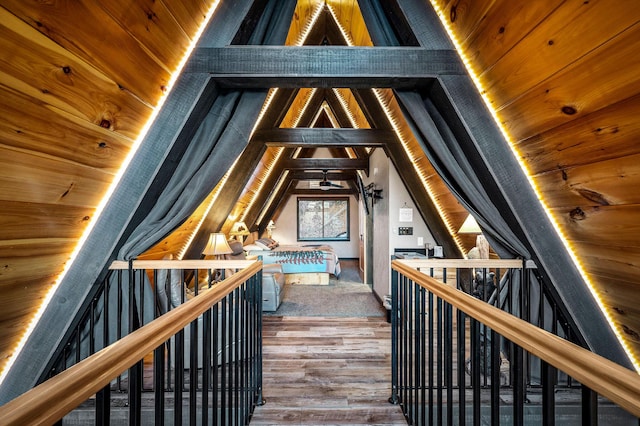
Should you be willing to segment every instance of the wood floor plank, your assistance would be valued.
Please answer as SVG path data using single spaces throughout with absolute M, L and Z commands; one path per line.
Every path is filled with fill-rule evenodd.
M 263 327 L 264 342 L 263 379 L 265 405 L 255 409 L 250 425 L 407 425 L 400 408 L 389 403 L 388 399 L 391 394 L 390 349 L 390 326 L 380 317 L 337 318 L 325 317 L 289 317 L 265 316 Z

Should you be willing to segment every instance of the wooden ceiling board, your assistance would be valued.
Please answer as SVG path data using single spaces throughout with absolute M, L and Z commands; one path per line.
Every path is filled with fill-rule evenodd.
M 456 29 L 456 35 L 461 43 L 466 47 L 466 41 L 483 26 L 486 22 L 495 22 L 495 14 L 492 16 L 490 12 L 495 0 L 487 0 L 480 2 L 469 0 L 459 0 L 448 4 L 441 1 L 437 2 L 447 18 L 450 25 Z M 510 10 L 518 10 L 518 5 L 512 5 Z M 505 14 L 509 11 L 501 11 Z
M 585 243 L 581 243 L 577 248 L 577 253 L 585 268 L 587 268 L 592 279 L 599 283 L 607 283 L 598 287 L 601 293 L 615 293 L 614 289 L 610 289 L 609 285 L 614 285 L 614 283 L 625 283 L 630 285 L 632 289 L 640 290 L 636 277 L 640 275 L 640 265 L 637 261 L 640 255 L 640 249 L 637 247 L 606 247 L 601 244 Z M 640 297 L 640 291 L 637 293 L 628 292 L 622 296 L 634 299 Z
M 485 14 L 477 24 L 467 27 L 464 22 L 466 15 L 463 10 L 456 8 L 456 16 L 460 18 L 451 24 L 456 30 L 459 26 L 463 32 L 457 35 L 463 37 L 460 41 L 465 50 L 467 57 L 475 70 L 485 70 L 494 65 L 498 60 L 559 6 L 564 0 L 554 1 L 516 2 L 485 2 L 492 5 L 487 9 Z M 446 16 L 452 16 L 449 12 Z
M 173 73 L 177 68 L 190 43 L 190 39 L 162 1 L 148 0 L 140 0 L 132 4 L 131 0 L 112 0 L 100 3 L 101 8 L 116 22 L 129 33 L 152 58 L 169 73 Z M 192 32 L 198 29 L 192 27 Z
M 78 238 L 78 228 L 85 226 L 87 221 L 93 216 L 95 209 L 81 206 L 71 206 L 59 204 L 29 203 L 1 200 L 0 205 L 1 214 L 0 219 L 0 241 L 20 239 L 55 238 Z
M 63 204 L 77 206 L 96 206 L 102 198 L 105 188 L 113 180 L 113 175 L 94 168 L 76 164 L 61 160 L 0 147 L 0 199 L 24 202 Z
M 509 51 L 494 65 L 488 69 L 481 71 L 480 77 L 484 84 L 484 89 L 491 93 L 490 99 L 497 110 L 501 109 L 521 96 L 529 90 L 585 56 L 589 55 L 591 51 L 624 34 L 625 30 L 637 22 L 637 17 L 640 12 L 640 4 L 632 0 L 624 1 L 626 7 L 622 7 L 621 2 L 610 0 L 597 2 L 565 2 Z M 608 64 L 614 69 L 614 64 Z
M 183 33 L 189 37 L 193 37 L 196 33 L 201 25 L 204 21 L 211 6 L 211 0 L 192 0 L 190 1 L 163 1 L 164 6 L 182 29 Z
M 540 84 L 535 86 L 521 97 L 498 112 L 501 119 L 509 133 L 516 141 L 526 138 L 533 134 L 543 132 L 590 113 L 625 100 L 640 93 L 640 82 L 637 77 L 640 66 L 640 58 L 636 55 L 640 47 L 640 22 L 611 41 L 595 49 L 588 55 L 577 61 Z
M 66 50 L 0 7 L 0 74 L 3 91 L 21 93 L 24 99 L 49 109 L 53 113 L 63 116 L 67 114 L 100 127 L 116 131 L 126 137 L 135 138 L 140 130 L 140 123 L 149 117 L 151 110 L 146 104 L 121 87 L 82 58 Z M 11 100 L 3 99 L 3 103 L 12 104 Z
M 183 1 L 117 0 L 108 3 L 63 0 L 52 2 L 2 0 L 0 7 L 0 212 L 0 256 L 3 260 L 0 272 L 0 335 L 0 371 L 36 308 L 64 267 L 99 203 L 155 105 L 166 90 L 169 75 L 176 67 L 204 18 L 210 2 L 202 0 Z M 17 286 L 23 290 L 18 301 L 7 293 Z
M 90 1 L 64 1 L 51 4 L 18 0 L 4 0 L 4 7 L 63 47 L 91 64 L 113 80 L 124 90 L 128 91 L 149 105 L 155 105 L 169 82 L 171 69 L 170 64 L 160 64 L 151 52 L 147 49 L 101 7 L 101 3 Z M 147 15 L 139 15 L 138 20 L 148 21 Z M 131 2 L 127 2 L 127 9 L 131 7 Z
M 571 168 L 553 171 L 536 177 L 536 183 L 540 186 L 545 188 L 545 201 L 551 208 L 570 208 L 590 206 L 605 206 L 627 204 L 640 204 L 640 191 L 634 191 L 629 188 L 640 188 L 640 170 L 637 165 L 640 164 L 640 154 L 629 156 Z
M 604 246 L 604 251 L 618 247 L 635 248 L 640 247 L 640 221 L 636 220 L 640 212 L 640 203 L 631 205 L 603 206 L 581 208 L 579 216 L 571 211 L 564 214 L 563 229 L 569 240 L 575 243 L 587 243 Z M 552 211 L 558 216 L 559 211 Z
M 640 153 L 640 145 L 633 142 L 640 139 L 640 123 L 634 111 L 640 111 L 640 94 L 629 98 L 545 132 L 534 135 L 515 144 L 519 150 L 533 176 L 562 168 L 569 168 L 608 160 Z
M 17 0 L 0 0 L 0 259 L 0 371 L 34 310 L 63 267 L 133 141 L 162 94 L 170 77 L 210 5 L 208 0 L 115 0 L 106 4 L 87 0 L 44 2 Z M 441 0 L 446 16 L 455 17 L 452 27 L 474 65 L 508 129 L 527 167 L 533 171 L 540 194 L 553 211 L 582 264 L 611 309 L 625 311 L 614 315 L 636 354 L 640 352 L 635 336 L 640 327 L 639 298 L 640 267 L 638 190 L 640 125 L 637 117 L 640 106 L 640 2 L 605 0 L 585 2 L 488 0 L 484 2 Z M 447 189 L 416 145 L 412 145 L 417 168 L 427 180 L 452 229 L 460 226 L 467 213 Z M 242 212 L 255 219 L 266 202 L 266 193 L 258 193 L 257 184 L 274 182 L 277 176 L 265 174 L 274 161 L 275 149 L 268 149 L 231 214 Z M 356 0 L 327 0 L 337 20 L 356 45 L 371 46 Z M 200 208 L 180 228 L 156 247 L 155 257 L 180 250 L 196 228 L 204 212 Z M 286 44 L 293 44 L 323 1 L 299 0 Z M 360 106 L 349 90 L 338 91 L 360 127 L 367 125 L 367 105 Z M 393 99 L 393 92 L 382 90 L 380 96 L 404 137 L 412 137 Z M 292 127 L 304 103 L 302 99 L 296 101 L 281 125 Z M 475 244 L 475 236 L 458 236 L 466 250 Z M 335 31 L 332 14 L 325 12 L 323 25 Z M 564 106 L 575 108 L 575 115 L 562 112 Z M 278 215 L 277 206 L 270 206 L 270 214 Z M 277 193 L 286 199 L 286 187 Z
M 63 113 L 50 105 L 44 104 L 38 100 L 22 94 L 11 89 L 9 91 L 0 84 L 0 114 L 4 117 L 0 124 L 0 144 L 20 150 L 62 159 L 66 161 L 99 169 L 115 174 L 132 146 L 132 140 L 120 134 L 79 118 Z

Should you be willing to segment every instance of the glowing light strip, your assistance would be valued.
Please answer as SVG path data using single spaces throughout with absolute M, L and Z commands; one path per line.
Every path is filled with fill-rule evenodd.
M 265 204 L 265 208 L 261 209 L 261 212 L 256 221 L 256 223 L 261 223 L 264 217 L 264 215 L 273 202 L 274 197 L 288 176 L 288 171 L 285 170 L 281 179 L 277 182 L 275 190 L 270 192 L 271 193 Z M 307 98 L 299 112 L 294 119 L 291 127 L 297 127 L 302 117 L 309 106 L 310 101 L 313 97 L 317 89 L 318 88 L 313 88 L 307 93 Z M 285 150 L 281 148 L 271 163 L 264 179 L 260 183 L 256 195 L 262 192 L 268 178 L 273 172 L 273 164 L 275 164 Z M 242 215 L 243 219 L 255 202 L 257 197 L 253 197 L 245 209 Z M 300 151 L 299 152 L 299 148 L 294 154 L 294 159 Z
M 192 232 L 180 251 L 177 256 L 178 260 L 182 260 L 187 250 L 190 246 L 212 208 L 221 192 L 226 182 L 235 168 L 240 157 L 238 157 L 231 166 L 216 186 L 215 192 L 212 197 L 205 211 L 200 218 L 200 219 Z
M 640 373 L 640 362 L 634 355 L 624 336 L 616 325 L 609 311 L 604 304 L 595 287 L 589 278 L 580 261 L 568 241 L 555 217 L 551 213 L 543 198 L 539 189 L 532 177 L 532 174 L 523 160 L 506 128 L 504 127 L 488 97 L 487 92 L 469 60 L 465 54 L 462 45 L 456 36 L 454 31 L 451 27 L 444 11 L 437 5 L 435 0 L 430 0 L 432 5 L 449 36 L 484 102 L 491 113 L 494 121 L 507 141 L 510 148 L 515 158 L 518 162 L 523 171 L 549 219 L 571 258 L 601 310 L 605 316 L 612 330 L 620 342 L 637 372 Z
M 406 153 L 407 153 L 416 173 L 423 185 L 434 206 L 443 220 L 448 231 L 461 253 L 465 252 L 464 247 L 459 238 L 456 231 L 451 224 L 449 219 L 433 193 L 431 186 L 420 169 L 419 171 L 416 164 L 419 160 L 409 149 L 407 140 L 398 124 L 396 119 L 390 109 L 388 103 L 383 97 L 382 89 L 373 89 L 373 91 L 388 119 L 391 124 L 394 131 L 400 140 Z
M 346 43 L 350 46 L 354 46 L 354 42 L 350 35 L 345 29 L 340 22 L 333 7 L 329 4 L 327 4 L 327 7 L 330 13 L 333 17 L 338 27 L 344 38 Z
M 322 3 L 318 3 L 313 13 L 311 18 L 304 26 L 300 34 L 296 40 L 293 45 L 302 46 L 306 40 L 309 34 L 315 25 L 320 16 L 322 12 L 323 5 Z
M 333 88 L 332 90 L 336 96 L 343 109 L 347 115 L 351 124 L 353 128 L 360 128 L 360 127 L 352 112 L 348 107 L 348 105 L 342 93 L 339 89 Z
M 185 53 L 176 70 L 172 75 L 167 85 L 167 89 L 161 97 L 146 123 L 141 130 L 138 137 L 134 142 L 129 152 L 102 199 L 96 208 L 96 211 L 64 266 L 62 271 L 47 293 L 39 307 L 29 323 L 21 339 L 0 374 L 0 386 L 6 378 L 7 374 L 24 347 L 26 341 L 35 328 L 52 298 L 86 241 L 89 235 L 114 192 L 132 159 L 155 119 L 193 50 L 219 4 L 219 0 L 215 0 L 210 7 L 203 22 L 196 33 Z
M 284 148 L 279 148 L 277 153 L 269 166 L 268 170 L 258 184 L 258 188 L 245 208 L 240 216 L 243 222 L 246 216 L 251 209 L 257 198 L 255 194 L 260 194 L 263 190 L 264 185 L 273 171 L 273 166 L 281 156 L 284 151 Z M 323 4 L 319 3 L 314 11 L 310 20 L 304 25 L 303 29 L 293 45 L 302 46 L 322 13 Z M 258 128 L 259 124 L 268 110 L 277 89 L 273 89 L 262 110 L 251 134 Z M 273 191 L 261 213 L 256 221 L 257 223 L 261 222 L 266 211 L 273 201 L 273 195 L 281 185 L 281 183 L 287 175 L 286 170 L 283 177 L 278 183 L 276 187 L 276 191 Z M 311 91 L 307 101 L 294 120 L 295 123 L 293 127 L 296 127 L 301 117 L 316 89 L 314 87 Z
M 419 177 L 427 193 L 440 216 L 443 220 L 448 231 L 461 253 L 465 252 L 463 245 L 458 236 L 456 231 L 452 226 L 448 217 L 444 212 L 433 193 L 432 189 L 421 170 L 417 168 L 416 163 L 417 159 L 408 148 L 408 143 L 394 115 L 390 110 L 388 102 L 384 100 L 383 94 L 383 89 L 372 89 L 393 129 L 401 142 L 405 151 L 409 157 L 416 173 Z M 329 10 L 332 15 L 346 42 L 349 46 L 353 46 L 353 41 L 338 19 L 337 16 L 330 5 Z

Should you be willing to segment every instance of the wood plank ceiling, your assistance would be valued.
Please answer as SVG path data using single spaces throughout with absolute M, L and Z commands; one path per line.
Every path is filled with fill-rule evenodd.
M 33 315 L 58 278 L 148 118 L 170 83 L 170 79 L 204 19 L 210 2 L 205 0 L 132 0 L 57 2 L 0 0 L 0 371 L 5 365 Z M 640 354 L 640 199 L 640 151 L 638 113 L 640 107 L 640 4 L 635 0 L 574 2 L 551 0 L 521 3 L 504 0 L 478 2 L 435 0 L 460 45 L 538 190 L 632 351 Z M 186 244 L 202 221 L 204 227 L 228 229 L 233 218 L 244 217 L 250 222 L 278 215 L 275 207 L 260 219 L 261 208 L 268 203 L 259 186 L 270 190 L 277 180 L 267 171 L 277 160 L 281 147 L 269 147 L 261 154 L 258 165 L 237 193 L 238 201 L 224 208 L 219 218 L 204 217 L 212 203 L 221 203 L 222 184 L 182 228 L 157 246 L 149 256 L 188 251 Z M 412 152 L 412 159 L 444 212 L 443 221 L 455 231 L 467 216 L 420 152 Z M 354 45 L 371 46 L 356 0 L 327 0 L 334 17 Z M 369 127 L 369 121 L 349 91 L 328 91 L 320 96 L 342 127 Z M 313 90 L 301 90 L 293 96 L 279 95 L 278 104 L 289 108 L 271 117 L 269 126 L 294 127 L 310 117 L 294 115 L 313 95 Z M 321 1 L 299 0 L 287 44 L 297 45 Z M 379 94 L 395 111 L 391 91 Z M 325 14 L 321 26 L 335 24 Z M 473 243 L 459 239 L 466 249 Z

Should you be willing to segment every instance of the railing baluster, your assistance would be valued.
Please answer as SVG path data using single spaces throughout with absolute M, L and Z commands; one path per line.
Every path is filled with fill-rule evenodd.
M 500 375 L 500 343 L 498 335 L 492 328 L 489 333 L 490 337 L 490 349 L 491 357 L 490 361 L 491 377 L 491 424 L 494 426 L 499 426 L 500 422 L 500 388 L 501 384 Z
M 429 323 L 429 366 L 428 370 L 429 380 L 429 425 L 433 425 L 435 413 L 434 406 L 434 364 L 434 323 L 435 319 L 433 314 L 434 308 L 434 297 L 432 292 L 428 292 L 428 301 Z
M 542 408 L 543 426 L 555 426 L 555 385 L 556 373 L 555 369 L 545 361 L 541 360 L 542 399 Z
M 625 403 L 640 412 L 635 392 L 640 386 L 629 386 L 629 378 L 603 358 L 599 361 L 619 373 L 609 376 L 611 382 L 598 381 L 589 371 L 576 369 L 558 348 L 565 346 L 550 337 L 545 328 L 569 341 L 578 341 L 577 334 L 545 288 L 544 278 L 530 271 L 532 262 L 508 261 L 488 262 L 472 261 L 458 270 L 456 290 L 446 284 L 446 266 L 449 259 L 423 260 L 392 261 L 392 387 L 398 379 L 399 401 L 408 424 L 434 424 L 463 425 L 467 424 L 467 404 L 474 426 L 482 424 L 501 425 L 510 411 L 510 423 L 521 426 L 539 416 L 545 425 L 554 425 L 556 414 L 556 390 L 561 386 L 576 396 L 578 381 L 572 378 L 570 372 L 580 379 L 587 379 L 609 391 L 613 401 L 626 394 Z M 583 388 L 583 425 L 596 425 L 598 402 L 593 391 Z M 465 278 L 477 270 L 478 290 L 475 301 L 459 289 L 467 288 Z M 420 272 L 428 270 L 434 276 L 434 265 L 439 265 L 444 276 L 440 283 Z M 580 356 L 576 357 L 577 365 L 583 365 L 592 354 L 579 348 L 572 347 Z M 559 364 L 571 365 L 562 381 L 555 366 L 557 358 Z M 514 326 L 532 339 L 521 339 L 508 324 L 513 320 Z M 458 410 L 454 408 L 454 389 L 457 385 Z M 455 308 L 457 325 L 453 336 L 453 309 Z M 511 402 L 503 393 L 509 386 L 512 393 Z M 549 352 L 541 351 L 539 341 L 544 341 Z M 614 390 L 609 383 L 625 383 Z M 398 317 L 401 323 L 393 324 Z M 541 375 L 538 379 L 538 363 Z
M 472 318 L 470 319 L 471 357 L 471 363 L 470 367 L 471 373 L 472 400 L 473 422 L 473 426 L 479 426 L 481 421 L 480 374 L 481 369 L 480 367 L 481 353 L 482 349 L 480 343 L 480 324 L 476 319 Z
M 466 424 L 466 378 L 465 369 L 466 351 L 465 347 L 466 339 L 466 316 L 463 311 L 457 309 L 457 349 L 458 355 L 457 359 L 458 379 L 458 425 L 463 426 Z
M 398 381 L 398 358 L 399 356 L 398 351 L 399 347 L 398 342 L 398 320 L 399 312 L 398 289 L 400 285 L 399 273 L 392 270 L 391 278 L 392 282 L 391 291 L 391 353 L 391 395 L 389 399 L 390 404 L 399 404 Z
M 582 419 L 582 426 L 596 426 L 598 423 L 598 409 L 597 394 L 592 390 L 586 386 L 582 385 L 581 395 L 582 411 L 581 409 Z
M 437 327 L 436 331 L 437 343 L 437 352 L 436 365 L 437 383 L 436 387 L 437 401 L 437 424 L 442 426 L 443 418 L 443 394 L 442 390 L 443 386 L 443 315 L 443 303 L 441 298 L 437 297 L 436 299 L 437 319 Z

